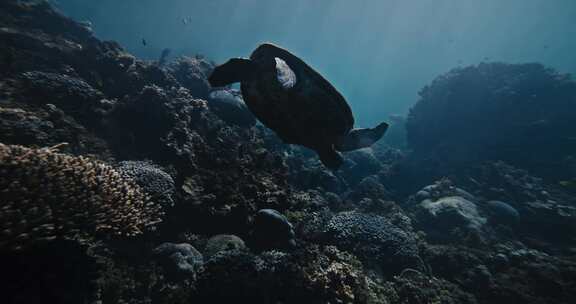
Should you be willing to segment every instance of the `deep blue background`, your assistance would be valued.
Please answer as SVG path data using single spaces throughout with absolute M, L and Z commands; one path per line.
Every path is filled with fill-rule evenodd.
M 78 19 L 91 21 L 97 35 L 102 39 L 118 41 L 132 53 L 142 58 L 157 59 L 163 48 L 172 48 L 175 54 L 202 54 L 218 63 L 232 57 L 248 56 L 253 48 L 263 41 L 271 41 L 291 50 L 325 75 L 347 98 L 361 127 L 387 119 L 388 114 L 403 113 L 417 100 L 417 92 L 435 77 L 459 65 L 476 64 L 483 61 L 526 62 L 540 62 L 564 72 L 576 73 L 576 0 L 282 0 L 59 0 L 57 4 L 63 12 Z M 143 38 L 149 43 L 146 47 L 140 43 Z M 181 21 L 190 17 L 190 23 L 186 25 Z

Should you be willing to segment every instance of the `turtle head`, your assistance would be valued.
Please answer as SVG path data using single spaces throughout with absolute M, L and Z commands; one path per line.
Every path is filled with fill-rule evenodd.
M 373 128 L 358 129 L 354 129 L 345 136 L 339 140 L 336 145 L 336 150 L 341 151 L 350 151 L 363 148 L 368 147 L 375 143 L 384 135 L 387 130 L 389 126 L 387 123 L 383 122 L 377 126 Z
M 225 63 L 221 65 L 216 67 L 211 74 L 208 79 L 209 82 L 212 87 L 220 87 L 228 85 L 233 83 L 245 81 L 252 79 L 256 76 L 257 72 L 257 67 L 252 60 L 243 58 L 232 58 Z

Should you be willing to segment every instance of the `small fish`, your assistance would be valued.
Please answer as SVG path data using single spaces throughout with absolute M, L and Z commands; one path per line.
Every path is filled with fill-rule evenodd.
M 143 40 L 141 41 L 143 46 L 147 46 L 147 41 L 145 39 L 141 39 Z

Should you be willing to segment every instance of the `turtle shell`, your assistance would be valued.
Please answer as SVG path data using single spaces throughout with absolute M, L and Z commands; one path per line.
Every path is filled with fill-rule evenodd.
M 244 100 L 249 108 L 262 123 L 276 132 L 279 137 L 286 143 L 303 145 L 313 149 L 333 144 L 352 129 L 354 121 L 351 109 L 344 98 L 326 79 L 296 56 L 281 48 L 271 44 L 261 44 L 251 55 L 250 59 L 258 65 L 259 69 L 258 75 L 250 80 L 241 82 L 241 89 Z

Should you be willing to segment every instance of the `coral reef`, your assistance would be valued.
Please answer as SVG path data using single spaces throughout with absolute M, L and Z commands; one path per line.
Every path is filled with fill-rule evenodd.
M 501 160 L 529 170 L 542 176 L 557 179 L 567 178 L 571 173 L 566 170 L 566 160 L 576 152 L 576 144 L 572 139 L 575 133 L 572 123 L 576 109 L 576 83 L 567 75 L 562 75 L 539 64 L 522 64 L 482 63 L 476 66 L 455 69 L 435 79 L 431 84 L 420 91 L 420 99 L 411 109 L 406 124 L 408 143 L 409 147 L 414 150 L 418 158 L 428 158 L 440 162 L 449 167 L 487 160 Z
M 350 255 L 329 246 L 323 248 L 312 246 L 300 250 L 290 255 L 277 251 L 268 251 L 256 256 L 247 252 L 231 251 L 218 254 L 206 264 L 207 270 L 200 282 L 200 300 L 222 303 L 232 300 L 250 301 L 254 303 L 276 303 L 280 301 L 287 303 L 299 303 L 303 302 L 324 303 L 338 302 L 351 303 L 374 303 L 379 291 L 372 289 L 370 284 L 371 280 L 363 274 L 361 264 Z
M 36 102 L 42 103 L 48 100 L 55 106 L 66 113 L 69 113 L 78 120 L 90 126 L 96 123 L 90 120 L 97 120 L 97 108 L 101 105 L 100 102 L 104 97 L 102 93 L 98 91 L 81 79 L 62 74 L 33 71 L 20 74 L 21 81 L 21 95 L 25 100 L 28 95 L 31 103 Z
M 452 70 L 421 91 L 421 97 L 407 118 L 394 116 L 388 142 L 345 154 L 342 170 L 327 170 L 310 149 L 285 144 L 270 130 L 259 124 L 233 88 L 212 89 L 206 80 L 215 65 L 201 56 L 181 57 L 164 63 L 143 61 L 129 54 L 116 43 L 97 40 L 87 24 L 76 22 L 55 11 L 46 1 L 0 1 L 0 252 L 1 303 L 221 303 L 238 302 L 261 303 L 572 303 L 576 293 L 576 197 L 570 187 L 576 166 L 573 142 L 564 140 L 573 136 L 575 82 L 537 64 L 485 64 Z
M 178 81 L 181 85 L 189 90 L 195 98 L 208 99 L 211 87 L 207 80 L 208 77 L 214 68 L 214 64 L 199 56 L 193 57 L 188 57 L 184 56 L 178 58 L 169 64 L 167 68 L 170 72 Z

